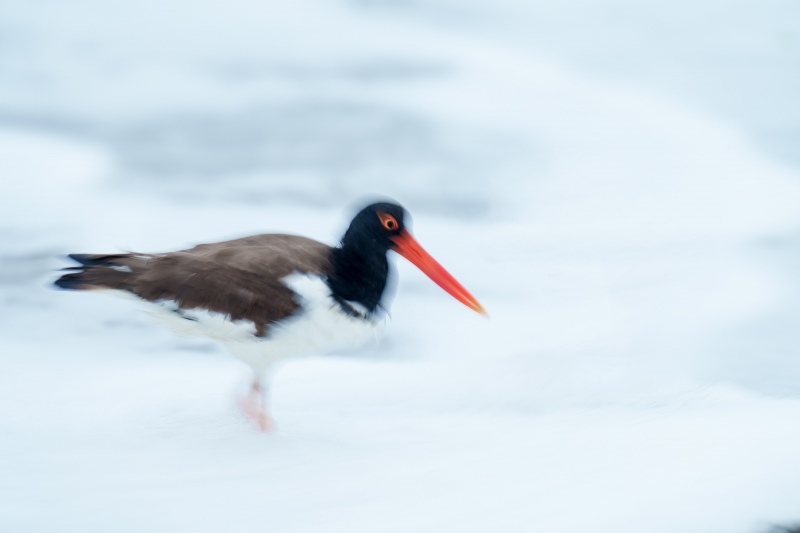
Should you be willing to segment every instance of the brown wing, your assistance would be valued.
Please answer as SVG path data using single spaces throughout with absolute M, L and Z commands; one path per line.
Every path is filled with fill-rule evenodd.
M 294 313 L 299 307 L 291 290 L 282 283 L 281 279 L 295 271 L 323 275 L 329 271 L 331 247 L 307 238 L 289 235 L 267 234 L 218 243 L 200 245 L 188 250 L 162 254 L 70 255 L 83 266 L 75 268 L 76 272 L 62 276 L 56 283 L 59 287 L 85 290 L 107 288 L 126 290 L 148 301 L 173 300 L 182 309 L 203 309 L 228 315 L 233 320 L 245 319 L 256 323 L 256 335 L 263 336 L 269 325 Z

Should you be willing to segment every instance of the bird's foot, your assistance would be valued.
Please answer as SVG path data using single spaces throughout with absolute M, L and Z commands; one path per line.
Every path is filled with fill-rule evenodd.
M 253 421 L 261 432 L 269 432 L 275 430 L 275 424 L 273 419 L 266 413 L 262 412 L 257 415 L 253 420 Z
M 267 432 L 275 429 L 275 423 L 266 410 L 262 405 L 262 398 L 260 392 L 251 390 L 251 392 L 239 400 L 239 406 L 244 416 L 258 427 L 260 431 Z

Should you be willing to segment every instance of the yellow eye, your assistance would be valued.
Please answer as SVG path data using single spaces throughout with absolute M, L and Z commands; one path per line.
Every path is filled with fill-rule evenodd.
M 398 229 L 399 225 L 396 220 L 392 215 L 381 212 L 377 212 L 378 216 L 384 228 L 389 231 L 393 231 Z

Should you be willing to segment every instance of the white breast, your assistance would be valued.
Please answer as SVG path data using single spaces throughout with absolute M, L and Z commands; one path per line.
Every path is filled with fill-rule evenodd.
M 179 309 L 174 301 L 163 301 L 148 305 L 147 311 L 178 334 L 208 337 L 219 341 L 237 357 L 251 366 L 258 372 L 263 370 L 280 359 L 352 349 L 370 342 L 376 343 L 380 340 L 385 322 L 385 313 L 377 312 L 377 316 L 357 317 L 347 313 L 333 299 L 329 288 L 320 276 L 295 273 L 282 279 L 283 283 L 294 291 L 301 308 L 290 317 L 270 326 L 265 337 L 255 337 L 255 323 L 245 320 L 232 321 L 224 314 L 195 309 Z

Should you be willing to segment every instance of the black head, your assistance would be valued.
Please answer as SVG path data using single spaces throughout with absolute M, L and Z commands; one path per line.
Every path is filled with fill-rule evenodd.
M 367 253 L 380 253 L 385 254 L 393 245 L 391 238 L 400 234 L 405 228 L 405 222 L 408 217 L 403 207 L 397 204 L 385 202 L 370 204 L 360 211 L 353 219 L 348 229 L 342 239 L 342 247 L 355 249 Z
M 403 207 L 395 203 L 381 202 L 368 205 L 356 215 L 342 238 L 340 247 L 334 249 L 332 257 L 333 271 L 327 280 L 335 299 L 347 309 L 347 302 L 356 302 L 371 313 L 381 304 L 389 276 L 389 265 L 386 253 L 395 245 L 391 239 L 403 233 L 408 217 Z
M 404 209 L 398 204 L 382 202 L 368 205 L 355 216 L 342 239 L 341 246 L 332 251 L 332 274 L 327 278 L 334 297 L 346 310 L 350 302 L 356 302 L 370 313 L 380 304 L 387 282 L 389 271 L 387 252 L 393 250 L 416 266 L 433 281 L 457 300 L 474 310 L 485 315 L 485 310 L 471 294 L 431 256 L 427 253 L 406 228 L 406 223 L 410 221 Z

